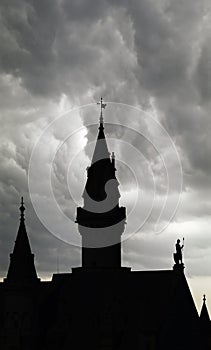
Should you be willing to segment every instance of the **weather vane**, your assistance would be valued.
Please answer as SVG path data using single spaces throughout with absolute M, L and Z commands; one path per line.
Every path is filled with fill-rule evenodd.
M 107 104 L 103 103 L 103 99 L 102 96 L 100 102 L 97 102 L 97 105 L 100 105 L 101 112 L 100 113 L 100 123 L 103 123 L 103 117 L 102 110 L 105 109 Z

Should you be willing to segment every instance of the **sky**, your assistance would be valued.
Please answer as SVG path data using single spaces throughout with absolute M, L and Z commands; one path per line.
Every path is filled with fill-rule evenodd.
M 211 6 L 209 0 L 141 0 L 137 1 L 45 0 L 1 0 L 0 7 L 0 203 L 1 208 L 0 227 L 0 277 L 5 278 L 18 227 L 20 197 L 24 196 L 26 211 L 26 224 L 39 276 L 44 279 L 50 279 L 53 273 L 70 271 L 71 267 L 80 265 L 80 242 L 75 223 L 76 206 L 82 206 L 82 195 L 86 179 L 86 168 L 90 163 L 98 128 L 99 107 L 96 103 L 103 97 L 107 105 L 104 111 L 105 127 L 109 148 L 116 155 L 117 175 L 120 184 L 121 204 L 127 208 L 127 225 L 123 242 L 123 264 L 134 269 L 171 269 L 174 263 L 172 258 L 177 238 L 185 238 L 184 256 L 185 272 L 198 309 L 201 307 L 203 294 L 207 295 L 207 304 L 211 313 L 211 136 Z

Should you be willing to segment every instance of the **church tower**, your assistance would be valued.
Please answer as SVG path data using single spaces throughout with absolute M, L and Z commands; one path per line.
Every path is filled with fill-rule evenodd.
M 25 223 L 24 213 L 25 209 L 23 201 L 23 197 L 21 198 L 20 213 L 20 222 L 18 231 L 15 243 L 13 252 L 10 256 L 10 263 L 7 276 L 5 282 L 15 283 L 19 284 L 24 283 L 29 283 L 34 282 L 39 280 L 36 271 L 34 263 L 34 254 L 32 254 L 28 237 L 26 230 Z
M 100 106 L 101 110 L 100 115 L 98 135 L 90 167 L 87 168 L 87 179 L 83 195 L 84 202 L 84 206 L 77 208 L 77 220 L 79 232 L 82 237 L 82 267 L 87 268 L 91 268 L 95 267 L 100 268 L 121 268 L 121 236 L 124 231 L 126 216 L 126 207 L 119 207 L 119 202 L 120 194 L 118 188 L 119 184 L 116 177 L 115 159 L 114 152 L 110 156 L 104 132 L 103 109 L 107 106 L 103 102 L 101 97 Z

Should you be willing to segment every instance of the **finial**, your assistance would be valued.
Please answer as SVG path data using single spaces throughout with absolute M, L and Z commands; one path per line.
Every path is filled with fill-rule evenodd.
M 203 301 L 205 304 L 206 300 L 206 295 L 204 293 L 203 297 Z
M 23 197 L 21 197 L 21 207 L 20 205 L 19 209 L 21 213 L 21 215 L 19 216 L 21 216 L 20 220 L 24 220 L 24 213 L 25 209 L 23 199 Z
M 103 115 L 102 110 L 105 109 L 105 108 L 107 104 L 103 103 L 103 99 L 101 95 L 101 99 L 100 102 L 97 103 L 97 105 L 100 105 L 100 110 L 101 108 L 100 115 L 100 123 L 102 127 L 103 125 Z

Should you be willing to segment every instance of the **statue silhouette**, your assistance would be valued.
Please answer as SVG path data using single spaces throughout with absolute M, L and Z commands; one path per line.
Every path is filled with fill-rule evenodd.
M 183 245 L 180 245 L 180 239 L 178 239 L 175 246 L 176 248 L 176 253 L 174 253 L 174 260 L 176 265 L 183 264 L 182 259 L 182 250 L 184 246 L 184 237 L 183 239 Z

